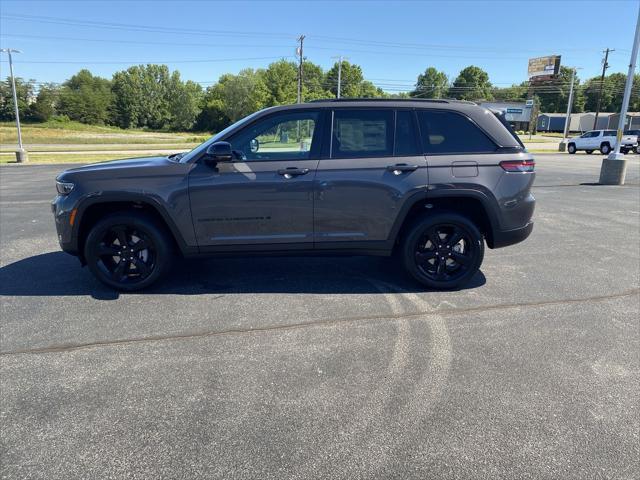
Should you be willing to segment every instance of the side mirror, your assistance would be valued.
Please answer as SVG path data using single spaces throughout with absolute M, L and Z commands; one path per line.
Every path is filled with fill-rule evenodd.
M 233 159 L 231 144 L 223 141 L 219 141 L 214 143 L 207 148 L 206 153 L 206 157 L 207 163 L 216 164 L 222 162 L 231 162 Z

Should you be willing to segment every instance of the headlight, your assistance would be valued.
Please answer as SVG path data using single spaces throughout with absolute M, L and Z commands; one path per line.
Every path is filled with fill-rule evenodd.
M 61 195 L 66 195 L 70 194 L 74 187 L 74 183 L 56 181 L 56 186 L 57 192 Z

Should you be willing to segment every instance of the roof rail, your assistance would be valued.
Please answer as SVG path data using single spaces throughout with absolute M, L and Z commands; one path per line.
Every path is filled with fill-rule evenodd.
M 338 98 L 330 98 L 326 99 L 319 99 L 311 100 L 305 103 L 328 102 L 341 102 L 374 101 L 405 102 L 420 102 L 443 103 L 448 103 L 455 102 L 458 100 L 436 99 L 405 98 Z M 471 102 L 464 102 L 467 103 L 473 103 Z

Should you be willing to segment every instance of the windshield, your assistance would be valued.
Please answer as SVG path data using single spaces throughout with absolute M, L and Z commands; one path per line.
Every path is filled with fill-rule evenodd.
M 179 163 L 187 163 L 204 151 L 208 148 L 208 146 L 222 139 L 231 131 L 253 119 L 256 115 L 262 112 L 262 109 L 241 119 L 230 125 L 190 151 L 183 154 L 179 159 Z

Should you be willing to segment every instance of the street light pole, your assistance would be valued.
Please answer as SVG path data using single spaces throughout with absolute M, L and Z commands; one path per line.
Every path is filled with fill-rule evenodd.
M 572 72 L 570 84 L 570 88 L 568 100 L 567 112 L 565 122 L 565 126 L 563 136 L 564 140 L 567 138 L 570 126 L 571 113 L 573 100 L 574 84 L 575 77 L 576 73 L 576 69 L 572 67 Z
M 337 96 L 338 100 L 340 98 L 341 94 L 341 80 L 342 60 L 342 56 L 339 56 L 338 76 Z
M 345 59 L 346 58 L 341 55 L 336 57 L 331 57 L 338 60 L 338 69 L 337 90 L 337 94 L 336 98 L 339 99 L 341 98 L 341 85 L 342 73 L 341 75 L 342 68 L 342 64 Z
M 628 72 L 621 109 L 617 132 L 617 139 L 615 149 L 607 158 L 603 159 L 600 175 L 600 179 L 599 183 L 611 185 L 623 185 L 626 174 L 626 161 L 624 158 L 624 154 L 620 153 L 621 143 L 632 88 L 635 69 L 638 53 L 640 46 L 640 8 L 639 6 L 634 40 Z
M 12 61 L 12 53 L 22 53 L 18 50 L 9 48 L 1 48 L 0 52 L 4 52 L 8 54 L 10 73 L 10 77 L 12 86 L 12 90 L 17 131 L 18 141 L 18 151 L 16 151 L 16 161 L 19 163 L 25 162 L 27 158 L 26 152 L 23 147 L 19 114 L 19 109 L 16 88 L 14 75 Z

